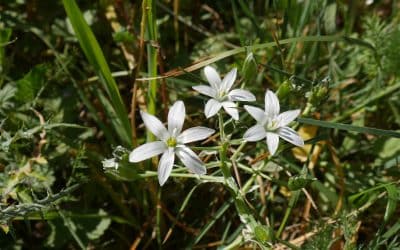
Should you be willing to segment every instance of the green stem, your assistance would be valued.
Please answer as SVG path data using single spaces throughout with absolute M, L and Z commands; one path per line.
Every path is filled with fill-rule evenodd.
M 225 137 L 224 128 L 224 124 L 223 120 L 222 113 L 218 113 L 219 121 L 220 137 L 221 143 L 221 147 L 219 151 L 220 161 L 220 167 L 223 174 L 225 184 L 228 188 L 231 195 L 234 199 L 236 209 L 242 222 L 249 226 L 254 233 L 254 228 L 258 225 L 254 217 L 251 213 L 247 205 L 245 200 L 240 191 L 232 175 L 229 167 L 226 163 L 228 159 L 227 158 L 227 151 L 229 144 Z
M 162 196 L 161 190 L 163 189 L 159 188 L 157 192 L 157 203 L 158 201 L 156 212 L 156 237 L 158 245 L 159 246 L 163 245 L 162 244 L 161 237 L 161 225 L 160 227 L 161 221 L 161 194 Z
M 294 191 L 292 196 L 289 202 L 288 207 L 285 212 L 285 213 L 284 217 L 276 234 L 276 238 L 279 238 L 284 229 L 290 214 L 295 204 L 296 204 L 301 192 L 299 189 L 298 191 Z
M 230 157 L 231 161 L 235 161 L 238 157 L 239 153 L 241 152 L 245 145 L 246 145 L 247 141 L 243 141 L 239 146 L 235 152 L 231 157 L 231 159 Z
M 148 12 L 147 15 L 147 27 L 146 38 L 150 41 L 147 43 L 148 69 L 148 76 L 152 78 L 157 77 L 157 64 L 158 56 L 157 50 L 154 45 L 157 43 L 158 35 L 155 14 L 155 5 L 153 0 L 146 0 L 142 3 L 145 4 L 145 8 Z M 156 114 L 157 84 L 157 79 L 153 79 L 148 82 L 147 105 L 147 109 L 148 113 L 152 114 Z M 154 136 L 151 132 L 147 130 L 147 141 L 151 141 L 154 140 Z
M 171 177 L 188 178 L 200 179 L 206 182 L 210 182 L 223 183 L 222 177 L 220 177 L 205 175 L 200 176 L 196 174 L 184 173 L 180 173 L 172 172 L 170 175 Z M 141 174 L 139 174 L 139 177 L 142 178 L 157 177 L 158 175 L 157 171 L 146 171 L 145 173 Z

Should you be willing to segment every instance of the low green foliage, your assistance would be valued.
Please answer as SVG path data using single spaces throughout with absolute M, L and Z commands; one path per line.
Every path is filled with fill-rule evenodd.
M 398 1 L 255 1 L 154 1 L 94 1 L 17 1 L 5 0 L 0 5 L 0 249 L 50 248 L 89 249 L 115 248 L 122 249 L 234 249 L 249 248 L 272 249 L 400 249 L 400 83 L 399 75 L 400 7 Z M 264 108 L 264 96 L 267 89 L 277 93 L 282 111 L 301 109 L 301 115 L 292 126 L 306 142 L 304 148 L 281 142 L 273 157 L 265 141 L 243 142 L 243 135 L 256 122 L 240 103 L 238 121 L 223 113 L 206 119 L 203 107 L 209 98 L 194 91 L 191 87 L 208 83 L 203 68 L 210 65 L 222 73 L 237 68 L 238 76 L 234 87 L 250 90 L 258 99 L 251 106 Z M 158 183 L 158 159 L 130 163 L 129 156 L 133 149 L 155 139 L 143 124 L 139 110 L 146 111 L 166 122 L 170 105 L 181 99 L 186 107 L 185 127 L 205 126 L 219 131 L 203 142 L 188 145 L 205 163 L 207 175 L 193 175 L 177 157 L 169 178 L 161 188 Z M 180 143 L 174 136 L 169 145 L 175 147 Z

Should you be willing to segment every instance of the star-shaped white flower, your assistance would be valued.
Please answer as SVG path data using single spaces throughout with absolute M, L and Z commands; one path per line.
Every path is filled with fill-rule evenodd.
M 195 153 L 188 147 L 183 144 L 205 139 L 215 132 L 213 129 L 198 126 L 198 127 L 189 128 L 182 132 L 181 133 L 185 117 L 185 107 L 183 101 L 176 101 L 170 109 L 168 115 L 168 131 L 158 118 L 143 111 L 141 111 L 141 116 L 146 127 L 160 140 L 143 144 L 132 151 L 129 156 L 129 162 L 139 162 L 153 157 L 157 155 L 162 154 L 158 167 L 158 179 L 161 186 L 165 183 L 171 173 L 175 158 L 175 154 L 189 170 L 197 174 L 202 175 L 206 173 L 206 169 L 203 163 Z
M 235 68 L 230 71 L 222 80 L 217 72 L 214 68 L 210 66 L 205 66 L 204 71 L 205 75 L 210 85 L 211 86 L 203 85 L 194 86 L 193 89 L 204 95 L 211 97 L 208 101 L 205 106 L 205 114 L 207 118 L 214 116 L 223 107 L 224 109 L 233 119 L 238 120 L 239 118 L 238 110 L 234 101 L 255 101 L 256 99 L 254 95 L 250 92 L 245 90 L 239 89 L 230 90 L 232 87 L 235 81 L 237 73 L 237 69 Z
M 248 112 L 257 122 L 257 124 L 246 131 L 243 138 L 248 141 L 258 141 L 266 138 L 266 142 L 270 153 L 272 155 L 276 152 L 279 142 L 279 137 L 295 145 L 300 147 L 304 146 L 304 140 L 298 135 L 299 134 L 287 125 L 291 122 L 300 114 L 300 109 L 287 111 L 280 114 L 280 107 L 278 98 L 271 90 L 267 90 L 265 97 L 265 111 L 259 108 L 246 105 L 244 107 Z

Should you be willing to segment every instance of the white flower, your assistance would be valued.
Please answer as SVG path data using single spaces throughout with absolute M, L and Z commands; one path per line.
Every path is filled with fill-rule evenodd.
M 129 162 L 139 162 L 153 157 L 157 155 L 162 154 L 158 167 L 158 179 L 161 186 L 166 182 L 171 172 L 176 155 L 189 170 L 197 174 L 201 175 L 206 173 L 206 169 L 203 163 L 195 153 L 189 148 L 184 145 L 184 144 L 205 139 L 215 132 L 213 129 L 202 127 L 193 127 L 181 132 L 185 117 L 185 107 L 183 101 L 176 101 L 170 109 L 168 115 L 168 131 L 163 125 L 160 120 L 154 116 L 142 111 L 140 112 L 145 125 L 159 140 L 159 141 L 150 142 L 140 146 L 135 149 L 129 154 Z
M 211 86 L 203 85 L 194 86 L 193 89 L 204 95 L 211 97 L 211 99 L 206 103 L 205 108 L 205 114 L 207 118 L 214 116 L 223 106 L 224 110 L 234 119 L 238 121 L 239 117 L 238 111 L 236 105 L 233 101 L 256 101 L 255 96 L 250 92 L 245 90 L 239 89 L 230 90 L 235 82 L 237 72 L 236 68 L 232 69 L 224 78 L 222 81 L 219 75 L 213 67 L 207 66 L 204 69 L 205 75 L 210 85 Z
M 265 97 L 265 111 L 256 107 L 245 105 L 244 107 L 253 118 L 257 121 L 256 125 L 248 129 L 243 136 L 246 141 L 258 141 L 266 138 L 266 142 L 270 153 L 272 155 L 276 152 L 279 142 L 279 137 L 295 145 L 300 147 L 304 146 L 304 141 L 293 129 L 287 126 L 291 122 L 300 114 L 300 109 L 287 111 L 280 114 L 280 107 L 278 98 L 271 90 L 267 90 Z

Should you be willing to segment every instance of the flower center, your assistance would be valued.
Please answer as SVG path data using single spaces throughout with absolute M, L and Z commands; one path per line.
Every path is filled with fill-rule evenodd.
M 227 93 L 224 91 L 219 91 L 218 96 L 218 98 L 217 99 L 221 102 L 225 101 L 227 98 Z
M 265 126 L 264 127 L 266 131 L 270 131 L 272 132 L 276 130 L 278 126 L 278 121 L 274 119 L 273 119 L 269 121 L 265 124 Z
M 168 147 L 175 147 L 177 144 L 177 142 L 175 138 L 173 137 L 171 137 L 167 139 L 166 143 Z

